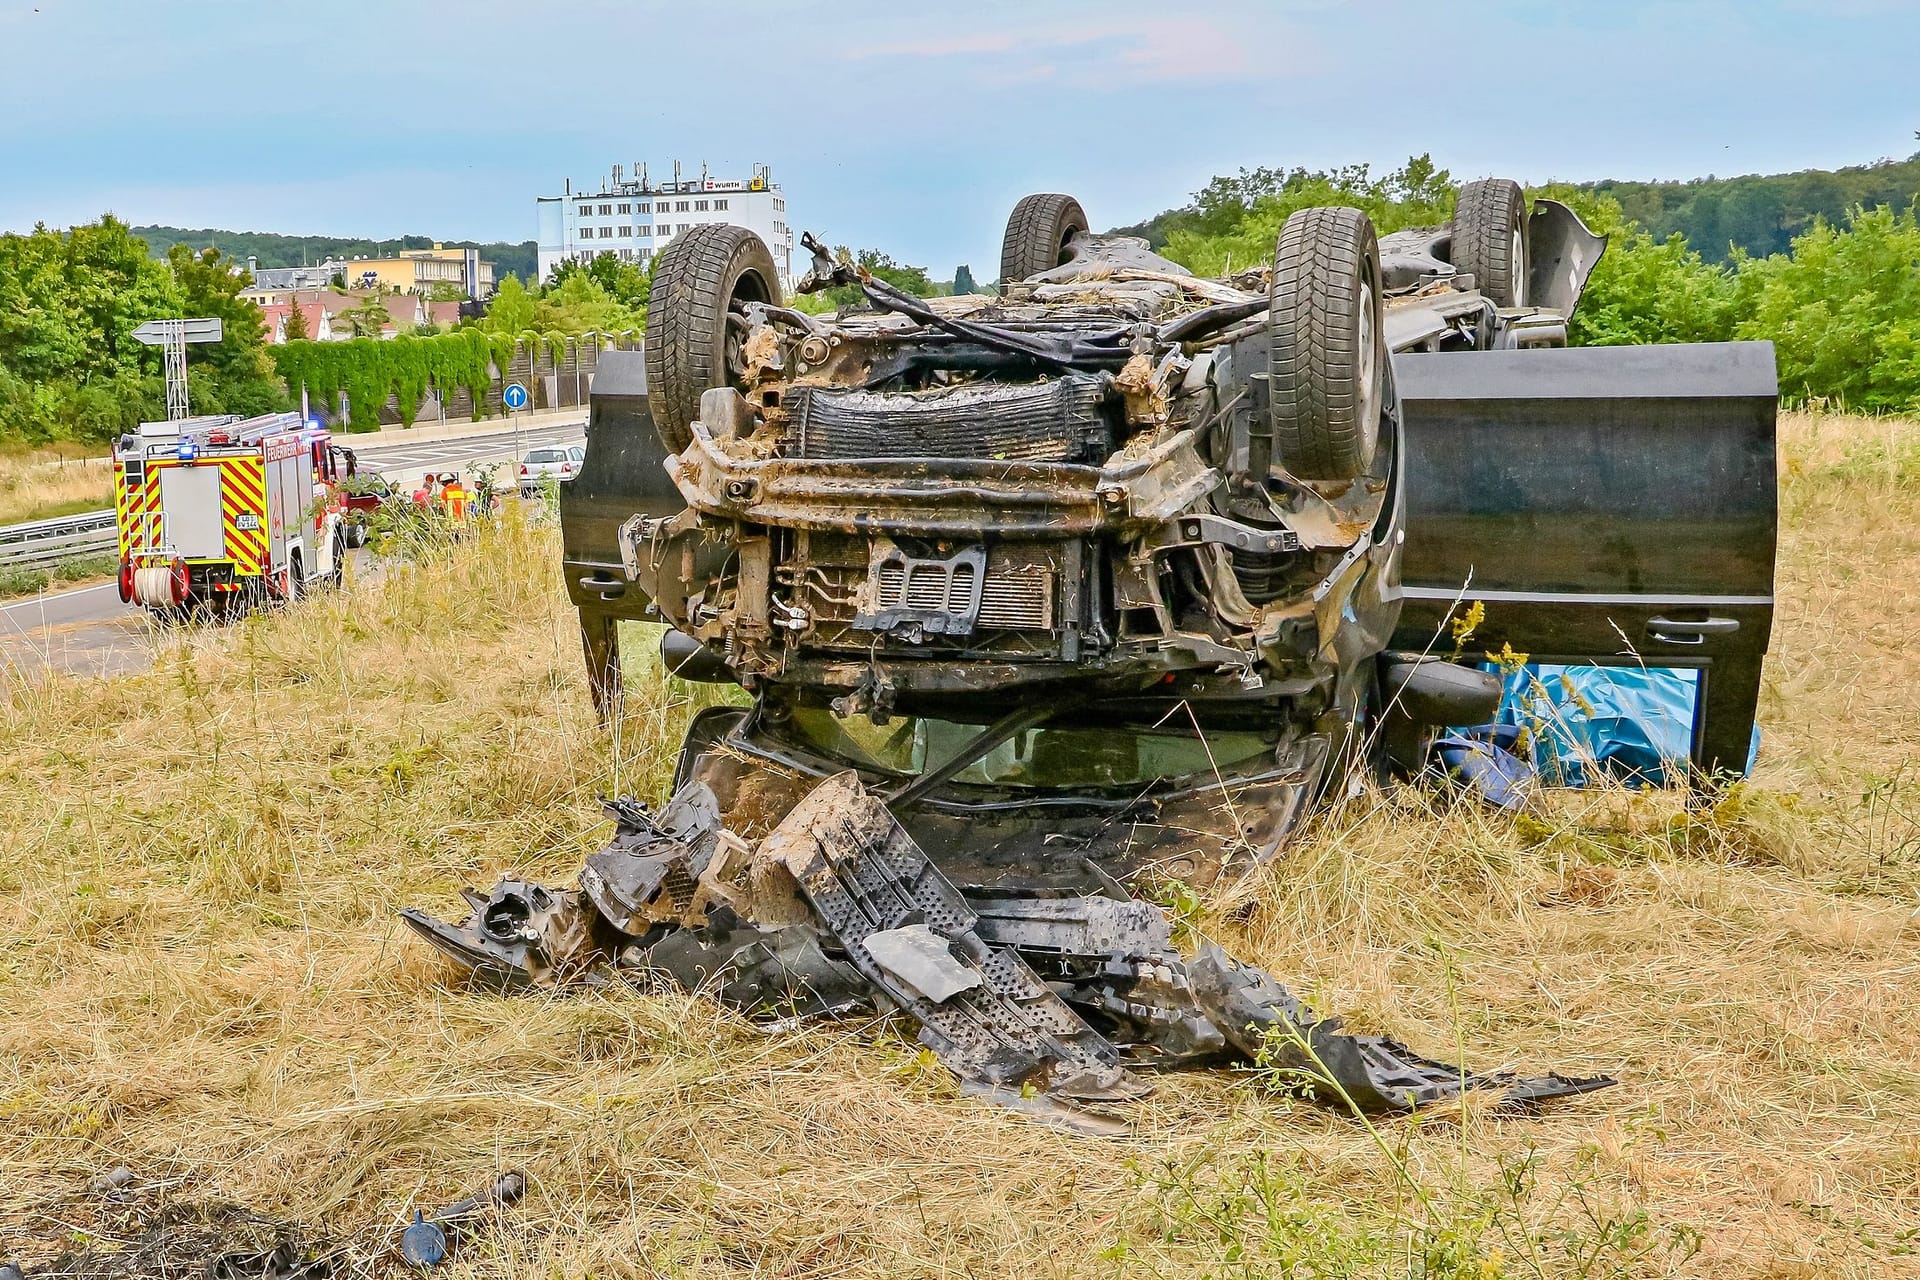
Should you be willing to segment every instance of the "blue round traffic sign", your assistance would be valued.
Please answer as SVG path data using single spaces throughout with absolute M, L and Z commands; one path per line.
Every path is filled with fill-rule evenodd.
M 503 403 L 508 409 L 517 411 L 526 407 L 530 398 L 527 388 L 522 384 L 515 382 L 507 385 L 503 391 L 502 396 Z

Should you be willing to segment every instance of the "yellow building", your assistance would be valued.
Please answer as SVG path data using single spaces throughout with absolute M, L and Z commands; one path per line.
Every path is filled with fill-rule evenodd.
M 444 247 L 437 243 L 430 249 L 404 250 L 392 257 L 348 259 L 341 267 L 347 287 L 426 295 L 437 285 L 450 285 L 484 299 L 492 293 L 494 264 L 474 259 L 476 279 L 468 281 L 469 250 Z

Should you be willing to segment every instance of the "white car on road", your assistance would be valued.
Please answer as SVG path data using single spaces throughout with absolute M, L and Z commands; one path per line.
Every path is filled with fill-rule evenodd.
M 518 484 L 521 497 L 531 497 L 536 493 L 545 479 L 551 477 L 561 483 L 571 481 L 580 468 L 580 456 L 585 451 L 556 446 L 531 449 L 522 458 L 519 467 Z

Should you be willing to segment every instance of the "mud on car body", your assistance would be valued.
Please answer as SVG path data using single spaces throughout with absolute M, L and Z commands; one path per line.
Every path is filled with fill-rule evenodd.
M 1145 1093 L 1141 1070 L 1226 1059 L 1282 1063 L 1315 1095 L 1365 1110 L 1410 1108 L 1484 1088 L 1519 1106 L 1605 1087 L 1608 1078 L 1479 1076 L 1318 1017 L 1272 978 L 1206 942 L 1179 948 L 1156 893 L 1229 884 L 1281 850 L 1317 801 L 1365 767 L 1421 768 L 1441 727 L 1488 720 L 1501 693 L 1497 677 L 1432 653 L 1457 605 L 1478 601 L 1482 640 L 1561 661 L 1678 664 L 1698 673 L 1692 764 L 1708 776 L 1747 742 L 1772 608 L 1774 374 L 1764 343 L 1606 351 L 1563 349 L 1575 301 L 1603 245 L 1567 210 L 1498 180 L 1467 185 L 1451 224 L 1378 239 L 1359 210 L 1309 208 L 1288 219 L 1271 263 L 1227 279 L 1200 280 L 1134 239 L 1091 235 L 1077 201 L 1050 193 L 1021 200 L 1006 227 L 999 296 L 916 299 L 814 250 L 802 290 L 855 286 L 865 304 L 825 318 L 784 306 L 770 254 L 749 230 L 708 224 L 679 236 L 657 263 L 645 353 L 606 353 L 596 373 L 585 463 L 560 496 L 565 567 L 600 711 L 618 714 L 621 622 L 661 622 L 668 669 L 749 690 L 751 706 L 709 709 L 691 724 L 667 806 L 611 801 L 614 836 L 567 889 L 503 881 L 458 924 L 410 910 L 409 926 L 478 975 L 509 987 L 562 985 L 618 973 L 663 975 L 758 1016 L 900 1010 L 966 1086 L 1025 1109 L 1037 1091 L 1073 1118 Z
M 570 588 L 580 609 L 597 699 L 612 697 L 619 618 L 665 621 L 675 667 L 740 684 L 768 702 L 763 718 L 808 705 L 882 724 L 896 714 L 981 725 L 1041 704 L 1084 718 L 1119 700 L 1177 702 L 1196 730 L 1257 718 L 1310 766 L 1316 795 L 1330 766 L 1363 758 L 1418 765 L 1427 725 L 1471 723 L 1491 713 L 1497 681 L 1426 656 L 1453 600 L 1469 599 L 1475 577 L 1502 582 L 1501 636 L 1563 655 L 1594 651 L 1619 614 L 1714 613 L 1698 584 L 1626 603 L 1579 590 L 1596 565 L 1565 565 L 1527 591 L 1531 541 L 1591 537 L 1593 521 L 1621 517 L 1591 562 L 1630 541 L 1689 550 L 1738 528 L 1771 544 L 1771 357 L 1762 344 L 1667 349 L 1666 395 L 1651 397 L 1631 352 L 1557 350 L 1603 242 L 1554 201 L 1526 203 L 1513 182 L 1468 183 L 1451 224 L 1379 238 L 1357 209 L 1309 208 L 1288 219 L 1270 263 L 1225 279 L 1200 279 L 1131 237 L 1093 235 L 1076 200 L 1052 193 L 1024 198 L 1007 223 L 999 295 L 916 299 L 829 257 L 818 244 L 800 291 L 856 285 L 866 303 L 826 317 L 783 307 L 770 255 L 746 228 L 700 227 L 662 254 L 644 354 L 600 371 L 583 474 L 562 501 Z M 1666 428 L 1677 456 L 1713 421 L 1735 466 L 1711 475 L 1620 456 L 1635 427 Z M 1579 468 L 1639 485 L 1645 511 L 1580 511 Z M 1517 512 L 1481 547 L 1421 538 L 1423 519 L 1488 528 L 1483 498 Z M 1749 609 L 1746 635 L 1682 658 L 1758 661 L 1770 615 Z M 1478 429 L 1472 462 L 1435 457 L 1426 421 Z M 1751 565 L 1730 599 L 1771 602 L 1771 557 Z M 1409 547 L 1421 571 L 1416 610 L 1404 611 Z M 1534 451 L 1533 470 L 1508 466 L 1521 439 Z M 1684 524 L 1690 508 L 1738 518 Z

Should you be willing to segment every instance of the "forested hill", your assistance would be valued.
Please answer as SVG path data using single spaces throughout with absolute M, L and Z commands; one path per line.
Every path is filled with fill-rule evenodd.
M 252 257 L 262 269 L 309 265 L 330 257 L 343 258 L 383 256 L 404 249 L 428 249 L 436 242 L 427 236 L 405 236 L 384 240 L 185 228 L 153 225 L 133 227 L 131 233 L 146 240 L 153 257 L 162 258 L 172 244 L 185 244 L 197 250 L 212 246 L 243 264 Z M 441 241 L 451 247 L 478 247 L 484 260 L 496 263 L 496 276 L 510 272 L 529 282 L 536 272 L 536 243 L 530 240 L 522 242 Z
M 1734 245 L 1757 257 L 1787 251 L 1793 238 L 1806 230 L 1818 215 L 1833 223 L 1843 223 L 1847 209 L 1855 205 L 1906 210 L 1920 191 L 1920 153 L 1903 160 L 1888 160 L 1831 170 L 1807 170 L 1794 173 L 1654 182 L 1607 180 L 1574 184 L 1576 189 L 1607 196 L 1619 202 L 1623 214 L 1660 241 L 1677 232 L 1708 261 L 1726 261 Z M 1199 201 L 1121 230 L 1147 236 L 1158 248 L 1173 228 L 1189 224 L 1202 209 Z

